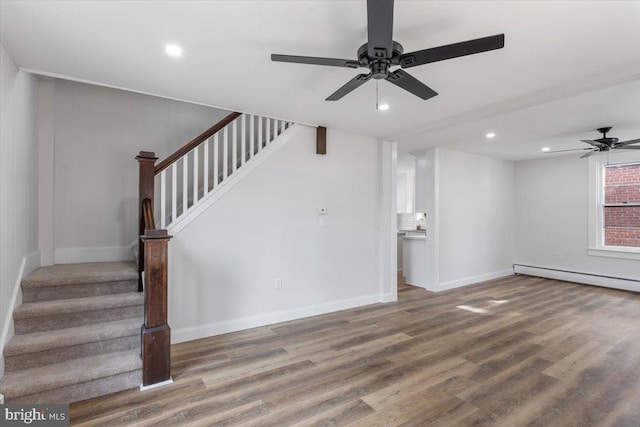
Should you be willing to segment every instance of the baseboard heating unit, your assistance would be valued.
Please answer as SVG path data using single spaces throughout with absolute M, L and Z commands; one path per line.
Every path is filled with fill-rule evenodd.
M 534 266 L 517 264 L 513 264 L 513 273 L 518 274 L 542 277 L 552 279 L 586 284 L 625 290 L 640 292 L 640 279 L 635 279 L 586 273 Z

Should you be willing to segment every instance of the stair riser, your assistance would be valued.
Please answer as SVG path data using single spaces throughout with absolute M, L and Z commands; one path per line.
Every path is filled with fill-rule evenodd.
M 23 303 L 58 300 L 116 294 L 131 292 L 136 292 L 138 288 L 138 282 L 133 280 L 127 281 L 108 282 L 81 284 L 58 286 L 44 286 L 40 287 L 28 286 L 22 286 Z
M 140 348 L 140 333 L 129 336 L 115 338 L 86 344 L 46 350 L 38 352 L 21 354 L 21 355 L 5 357 L 5 372 L 11 372 L 43 366 L 54 363 L 63 362 L 68 360 L 113 352 Z
M 142 370 L 136 370 L 87 382 L 49 390 L 39 393 L 21 396 L 5 396 L 5 403 L 21 403 L 40 404 L 63 403 L 76 402 L 137 387 L 141 384 L 142 378 Z
M 39 316 L 35 315 L 18 319 L 14 317 L 15 331 L 16 335 L 29 333 L 68 328 L 86 325 L 119 320 L 130 318 L 139 318 L 143 316 L 143 305 L 134 305 L 132 306 L 118 307 L 107 309 L 78 312 L 52 315 L 50 314 Z

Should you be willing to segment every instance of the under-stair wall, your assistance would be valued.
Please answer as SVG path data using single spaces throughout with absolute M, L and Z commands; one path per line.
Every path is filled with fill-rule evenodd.
M 229 191 L 187 225 L 168 229 L 173 238 L 169 246 L 169 323 L 172 328 L 172 341 L 178 342 L 295 318 L 303 317 L 379 301 L 378 255 L 380 143 L 372 138 L 328 130 L 328 155 L 315 155 L 316 129 L 295 124 L 288 132 L 294 132 L 287 141 Z M 327 213 L 322 215 L 317 212 L 324 207 Z
M 43 182 L 51 182 L 55 203 L 50 208 L 49 218 L 42 225 L 50 227 L 53 240 L 49 245 L 57 263 L 127 260 L 132 256 L 131 246 L 137 239 L 137 172 L 133 158 L 142 148 L 154 152 L 162 160 L 201 132 L 228 115 L 229 111 L 109 88 L 56 79 L 40 82 L 52 96 L 40 98 L 40 123 L 41 145 L 50 148 L 50 155 L 42 157 L 50 162 L 42 168 Z M 40 211 L 47 210 L 47 200 L 41 201 Z

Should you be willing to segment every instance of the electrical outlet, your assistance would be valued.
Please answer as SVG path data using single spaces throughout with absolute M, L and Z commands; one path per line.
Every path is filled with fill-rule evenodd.
M 275 288 L 277 290 L 281 290 L 282 288 L 282 279 L 276 279 Z

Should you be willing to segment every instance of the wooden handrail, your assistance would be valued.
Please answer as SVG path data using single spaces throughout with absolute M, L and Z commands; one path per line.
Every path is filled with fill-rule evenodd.
M 237 118 L 243 114 L 239 112 L 233 112 L 204 132 L 186 144 L 157 165 L 154 172 L 157 175 L 176 161 L 202 143 L 207 139 L 222 129 Z

